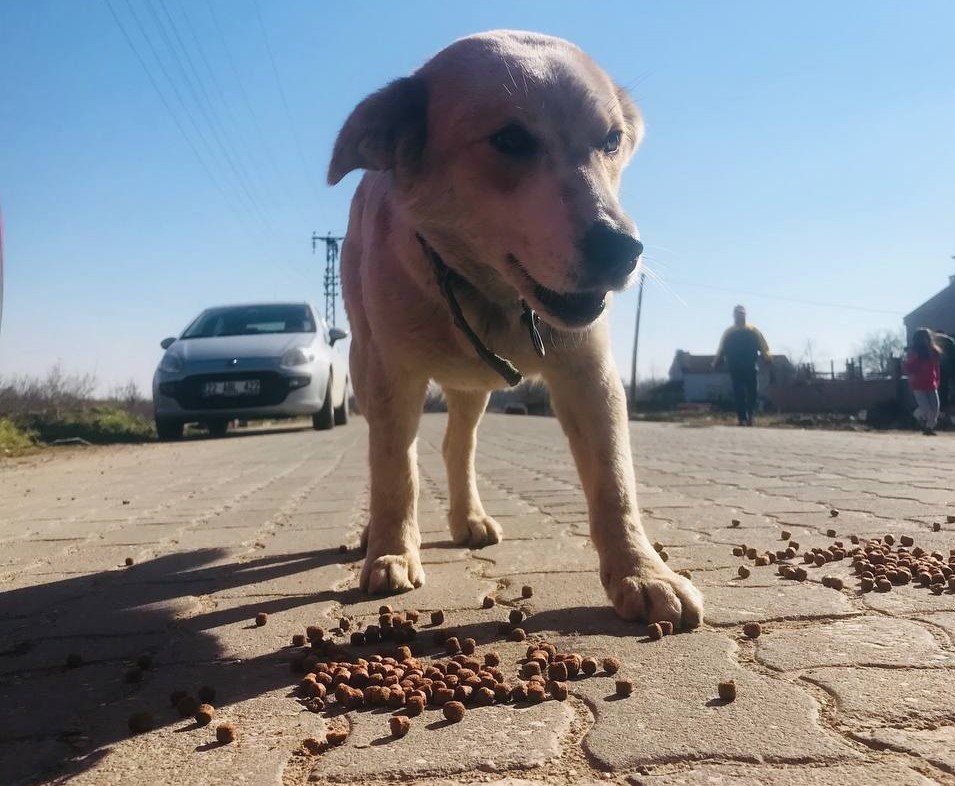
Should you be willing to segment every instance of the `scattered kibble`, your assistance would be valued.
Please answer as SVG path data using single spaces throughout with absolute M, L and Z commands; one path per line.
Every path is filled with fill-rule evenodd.
M 198 710 L 199 704 L 195 698 L 188 694 L 180 698 L 176 705 L 176 708 L 181 717 L 185 718 L 194 716 Z
M 659 556 L 663 562 L 668 562 L 669 556 L 668 552 L 664 550 L 663 550 L 659 552 Z
M 742 522 L 738 519 L 733 519 L 731 520 L 731 524 L 730 526 L 734 528 L 740 527 L 741 523 Z
M 789 541 L 791 539 L 792 533 L 788 531 L 784 530 L 780 532 L 780 539 L 785 541 Z
M 839 516 L 841 512 L 837 509 L 835 509 L 834 508 L 830 510 L 830 517 L 834 518 Z
M 510 631 L 509 638 L 513 641 L 524 641 L 526 638 L 526 632 L 523 628 L 515 627 Z
M 131 715 L 128 720 L 128 727 L 131 733 L 138 734 L 149 732 L 155 727 L 155 719 L 151 712 L 144 711 L 139 711 Z
M 727 680 L 719 683 L 718 686 L 718 694 L 721 700 L 728 703 L 735 701 L 737 694 L 736 684 L 734 680 Z
M 339 553 L 343 554 L 347 553 L 349 547 L 345 544 L 341 544 L 339 547 Z
M 648 635 L 650 639 L 654 640 L 658 640 L 662 638 L 664 634 L 662 629 L 659 623 L 651 623 L 648 627 Z
M 553 680 L 547 683 L 547 690 L 550 694 L 552 698 L 558 701 L 565 701 L 568 697 L 568 688 L 566 682 Z
M 901 546 L 906 547 L 911 547 L 914 543 L 914 537 L 907 535 L 902 535 L 900 538 L 900 542 Z
M 389 719 L 389 724 L 392 736 L 396 738 L 401 738 L 407 735 L 410 729 L 410 722 L 408 718 L 404 716 L 391 716 Z
M 306 645 L 307 639 L 304 634 L 294 634 L 291 642 L 293 647 L 301 647 Z
M 664 551 L 664 546 L 661 542 L 657 541 L 654 541 L 652 545 L 655 551 L 660 552 Z
M 216 730 L 216 739 L 221 744 L 228 744 L 233 742 L 236 740 L 238 731 L 235 724 L 226 722 L 219 725 Z
M 828 529 L 826 535 L 830 538 L 834 538 L 838 535 L 835 529 Z
M 476 649 L 476 640 L 472 638 L 465 638 L 461 643 L 461 650 L 462 654 L 467 655 L 473 655 Z
M 949 513 L 946 517 L 946 522 L 949 523 L 955 523 L 955 515 Z
M 430 618 L 431 620 L 431 624 L 435 626 L 442 625 L 445 621 L 445 615 L 443 610 L 436 610 L 431 612 Z
M 509 620 L 512 624 L 517 625 L 521 623 L 524 619 L 524 614 L 522 610 L 518 609 L 512 609 L 509 613 Z
M 268 614 L 264 612 L 258 612 L 255 617 L 255 625 L 259 627 L 266 625 L 268 620 Z
M 603 659 L 602 666 L 606 674 L 611 675 L 615 674 L 619 670 L 620 662 L 616 657 L 608 657 Z
M 662 631 L 664 636 L 672 635 L 674 631 L 674 627 L 673 622 L 666 620 L 657 623 L 660 627 Z
M 484 609 L 488 609 L 493 608 L 496 604 L 496 599 L 492 596 L 489 595 L 484 597 L 482 604 Z
M 202 726 L 208 725 L 215 716 L 215 709 L 212 705 L 205 703 L 199 705 L 194 716 L 196 723 Z
M 617 680 L 615 683 L 615 690 L 616 696 L 623 698 L 631 696 L 633 689 L 633 683 L 629 680 Z
M 581 672 L 587 676 L 593 676 L 596 672 L 598 668 L 598 663 L 596 659 L 591 657 L 582 658 L 581 667 Z
M 522 598 L 527 599 L 533 597 L 533 588 L 527 584 L 522 587 L 521 594 Z
M 743 631 L 745 636 L 751 639 L 758 638 L 761 634 L 762 631 L 760 623 L 756 622 L 746 622 L 743 627 Z
M 938 532 L 941 530 L 941 526 L 940 522 L 934 522 L 932 526 L 933 533 L 934 532 Z
M 337 746 L 342 744 L 347 740 L 348 732 L 344 730 L 331 730 L 326 733 L 326 740 L 328 745 L 333 746 Z
M 442 707 L 442 713 L 445 718 L 452 723 L 456 723 L 461 721 L 465 714 L 465 705 L 458 701 L 448 701 Z
M 738 569 L 737 574 L 738 572 L 739 577 L 745 579 L 749 577 L 751 573 L 748 567 L 741 565 Z
M 130 566 L 134 565 L 134 559 L 131 557 L 126 557 L 125 560 L 125 564 L 126 566 Z

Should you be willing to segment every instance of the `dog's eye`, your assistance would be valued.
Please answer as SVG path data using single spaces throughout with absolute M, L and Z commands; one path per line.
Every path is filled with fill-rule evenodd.
M 538 141 L 525 129 L 521 126 L 516 124 L 510 124 L 496 132 L 489 138 L 490 144 L 499 152 L 505 155 L 517 158 L 526 158 L 532 156 L 538 148 Z
M 622 139 L 622 132 L 619 130 L 614 130 L 609 132 L 603 144 L 603 151 L 608 154 L 612 154 L 617 152 L 620 146 Z

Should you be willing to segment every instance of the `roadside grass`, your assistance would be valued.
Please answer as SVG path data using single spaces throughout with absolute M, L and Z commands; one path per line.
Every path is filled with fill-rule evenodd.
M 31 451 L 36 447 L 35 435 L 8 418 L 0 417 L 0 456 L 12 457 L 22 455 Z
M 0 378 L 0 456 L 14 456 L 61 441 L 97 444 L 137 443 L 156 439 L 151 416 L 151 403 L 142 396 L 133 382 L 113 388 L 106 396 L 96 395 L 97 383 L 94 376 L 87 374 L 69 374 L 58 365 L 48 371 L 45 376 L 23 376 Z

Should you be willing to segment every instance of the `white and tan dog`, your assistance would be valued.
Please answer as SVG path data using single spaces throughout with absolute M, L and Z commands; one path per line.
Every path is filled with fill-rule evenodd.
M 397 80 L 359 103 L 345 123 L 335 145 L 327 179 L 333 185 L 354 169 L 367 169 L 354 197 L 341 259 L 344 296 L 352 330 L 351 377 L 370 430 L 371 501 L 361 588 L 377 594 L 407 590 L 424 583 L 417 516 L 416 432 L 429 379 L 441 384 L 448 404 L 448 425 L 443 447 L 449 483 L 451 532 L 454 542 L 477 548 L 501 541 L 502 527 L 485 512 L 476 485 L 474 463 L 477 428 L 492 389 L 503 387 L 501 358 L 485 361 L 479 354 L 504 356 L 525 373 L 542 376 L 550 388 L 552 405 L 569 440 L 588 502 L 591 536 L 599 556 L 601 580 L 617 612 L 624 618 L 698 626 L 702 616 L 701 593 L 662 561 L 644 535 L 638 512 L 623 387 L 611 356 L 605 312 L 608 292 L 627 286 L 642 250 L 634 225 L 618 203 L 620 175 L 643 135 L 641 115 L 629 97 L 581 50 L 563 39 L 523 32 L 497 31 L 464 38 L 447 47 L 411 76 Z M 534 309 L 541 317 L 539 332 L 530 329 Z M 533 344 L 539 335 L 547 355 L 540 357 Z M 456 325 L 453 312 L 459 303 L 461 324 Z

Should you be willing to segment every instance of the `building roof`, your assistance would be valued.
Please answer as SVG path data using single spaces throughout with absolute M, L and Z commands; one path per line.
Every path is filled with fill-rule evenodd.
M 913 325 L 919 327 L 924 326 L 933 328 L 940 327 L 948 327 L 927 323 L 938 321 L 938 316 L 955 312 L 955 276 L 951 276 L 948 286 L 926 301 L 904 317 L 904 322 L 908 325 Z
M 716 355 L 708 354 L 694 354 L 677 349 L 670 370 L 670 375 L 672 379 L 675 373 L 684 375 L 689 374 L 701 374 L 728 373 L 725 366 L 714 372 L 713 364 Z M 773 355 L 773 363 L 777 370 L 788 370 L 792 368 L 792 363 L 786 355 Z

